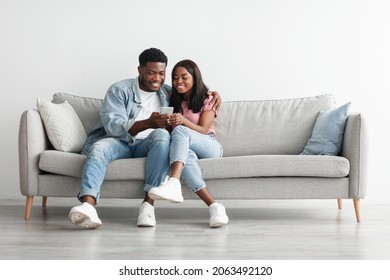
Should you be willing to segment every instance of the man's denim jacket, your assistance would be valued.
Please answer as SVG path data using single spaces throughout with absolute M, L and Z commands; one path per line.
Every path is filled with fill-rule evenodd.
M 92 144 L 101 139 L 109 137 L 114 137 L 126 142 L 133 144 L 135 135 L 130 135 L 129 130 L 135 122 L 136 118 L 141 110 L 141 99 L 138 90 L 139 87 L 138 78 L 120 81 L 109 87 L 105 96 L 102 109 L 100 112 L 100 121 L 91 131 L 84 146 Z M 165 84 L 163 84 L 157 93 L 160 98 L 162 106 L 169 106 L 169 95 L 171 91 L 171 87 Z

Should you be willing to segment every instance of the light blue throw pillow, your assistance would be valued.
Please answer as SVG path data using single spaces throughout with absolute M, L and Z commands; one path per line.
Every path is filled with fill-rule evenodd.
M 313 130 L 312 135 L 305 147 L 301 155 L 326 155 L 337 156 L 340 152 L 343 140 L 345 126 L 348 115 L 351 102 L 349 102 L 344 105 L 332 110 L 326 111 L 320 111 L 317 116 L 316 122 Z

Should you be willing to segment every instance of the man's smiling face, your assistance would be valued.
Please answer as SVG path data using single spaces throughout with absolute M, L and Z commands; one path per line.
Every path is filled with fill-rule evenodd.
M 164 83 L 166 74 L 166 63 L 158 62 L 147 62 L 145 66 L 140 66 L 138 67 L 139 77 L 139 85 L 142 90 L 149 92 L 155 92 L 159 90 Z

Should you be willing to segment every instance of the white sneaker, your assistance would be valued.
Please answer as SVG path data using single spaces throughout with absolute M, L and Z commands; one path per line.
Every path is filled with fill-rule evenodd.
M 89 229 L 93 229 L 98 227 L 102 225 L 102 223 L 98 216 L 97 212 L 94 206 L 86 202 L 82 204 L 74 207 L 70 209 L 69 216 L 70 222 L 74 224 L 79 225 L 84 228 Z
M 156 225 L 156 221 L 154 211 L 154 206 L 153 206 L 147 202 L 143 202 L 140 207 L 139 212 L 139 214 L 137 222 L 137 226 L 142 227 L 153 227 Z
M 219 227 L 228 223 L 229 219 L 226 213 L 225 207 L 222 204 L 215 202 L 209 206 L 210 218 L 210 219 L 209 223 L 211 228 L 214 228 Z
M 171 177 L 170 177 L 166 183 L 162 184 L 158 187 L 151 188 L 148 194 L 149 197 L 155 200 L 161 199 L 165 199 L 171 202 L 179 203 L 183 203 L 184 199 L 182 195 L 181 184 L 179 180 L 175 178 Z

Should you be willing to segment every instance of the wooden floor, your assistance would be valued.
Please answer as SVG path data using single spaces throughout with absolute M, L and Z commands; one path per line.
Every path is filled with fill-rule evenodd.
M 361 200 L 362 223 L 356 223 L 352 201 L 344 201 L 343 210 L 337 210 L 337 200 L 270 200 L 248 201 L 223 201 L 231 222 L 225 227 L 214 229 L 208 227 L 209 210 L 199 201 L 186 201 L 182 204 L 171 204 L 160 201 L 156 207 L 157 224 L 156 228 L 137 228 L 136 223 L 140 201 L 126 200 L 102 199 L 97 209 L 103 224 L 101 228 L 94 230 L 84 230 L 71 224 L 67 217 L 70 208 L 77 203 L 76 199 L 49 198 L 46 209 L 40 206 L 40 198 L 35 198 L 30 221 L 24 221 L 24 200 L 11 201 L 7 200 L 0 200 L 0 259 L 23 260 L 27 259 L 48 260 L 97 260 L 104 259 L 108 260 L 135 259 L 141 260 L 160 259 L 170 260 L 175 259 L 189 260 L 219 259 L 308 260 L 386 260 L 390 259 L 390 204 L 368 204 Z

